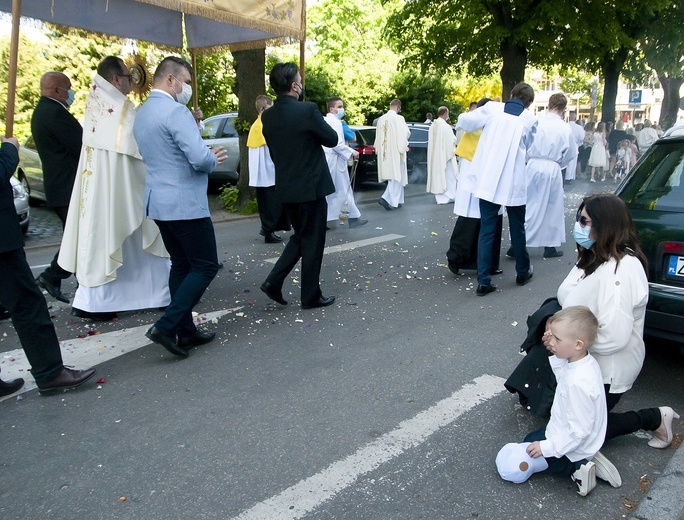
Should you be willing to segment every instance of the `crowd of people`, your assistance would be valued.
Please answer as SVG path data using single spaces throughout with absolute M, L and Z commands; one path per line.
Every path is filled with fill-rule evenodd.
M 75 370 L 63 366 L 57 338 L 40 286 L 56 299 L 69 303 L 60 283 L 74 273 L 79 283 L 71 312 L 89 319 L 109 319 L 125 309 L 164 308 L 162 315 L 146 332 L 147 338 L 178 357 L 187 357 L 193 347 L 213 341 L 215 332 L 197 329 L 191 313 L 220 268 L 214 230 L 207 205 L 207 175 L 227 157 L 224 149 L 204 146 L 195 115 L 186 107 L 192 96 L 192 66 L 178 57 L 165 57 L 155 71 L 150 95 L 137 112 L 128 99 L 132 78 L 121 59 L 110 56 L 101 61 L 89 91 L 83 128 L 67 110 L 74 96 L 68 76 L 48 71 L 41 80 L 41 97 L 31 123 L 44 170 L 47 200 L 64 225 L 63 244 L 48 268 L 34 280 L 23 250 L 23 239 L 14 211 L 9 180 L 18 163 L 18 141 L 3 137 L 0 152 L 0 218 L 5 231 L 0 237 L 0 266 L 12 274 L 0 288 L 0 302 L 7 308 L 41 393 L 77 387 L 92 377 L 95 369 Z M 645 258 L 639 247 L 628 210 L 617 196 L 604 194 L 587 197 L 579 207 L 573 232 L 579 258 L 553 299 L 543 305 L 530 336 L 530 353 L 507 381 L 507 387 L 551 417 L 547 426 L 526 436 L 523 444 L 507 444 L 496 458 L 501 477 L 521 483 L 536 471 L 572 476 L 581 495 L 589 494 L 599 477 L 619 487 L 620 472 L 598 451 L 607 439 L 642 429 L 654 434 L 648 445 L 662 449 L 672 442 L 672 421 L 679 416 L 668 406 L 623 413 L 611 412 L 622 396 L 632 387 L 644 361 L 643 327 L 648 291 Z M 429 113 L 428 190 L 439 204 L 453 203 L 457 218 L 447 254 L 449 270 L 477 269 L 478 297 L 497 292 L 491 276 L 503 274 L 499 266 L 503 211 L 507 212 L 517 285 L 529 284 L 534 273 L 527 247 L 543 247 L 546 259 L 563 255 L 556 248 L 565 241 L 563 177 L 591 166 L 591 181 L 604 180 L 607 172 L 617 168 L 617 180 L 658 135 L 648 122 L 632 135 L 619 122 L 614 130 L 603 123 L 580 126 L 574 114 L 565 123 L 566 96 L 554 93 L 544 114 L 537 118 L 529 110 L 535 95 L 530 84 L 519 83 L 506 102 L 483 99 L 458 117 L 454 136 L 447 107 L 439 107 L 436 120 Z M 353 137 L 343 123 L 344 101 L 331 96 L 324 117 L 314 103 L 304 102 L 301 74 L 295 63 L 278 63 L 268 77 L 277 99 L 260 96 L 255 100 L 258 116 L 248 135 L 250 186 L 256 187 L 261 233 L 268 244 L 283 241 L 276 232 L 294 230 L 280 257 L 260 287 L 269 299 L 286 306 L 282 291 L 286 278 L 301 259 L 301 308 L 312 309 L 333 305 L 336 296 L 323 294 L 320 279 L 327 225 L 346 213 L 350 229 L 364 225 L 350 185 L 347 163 L 359 154 L 347 144 Z M 401 113 L 401 101 L 396 98 L 378 119 L 375 144 L 379 179 L 388 185 L 378 202 L 389 212 L 403 206 L 409 129 Z M 530 374 L 547 374 L 543 393 L 534 393 L 529 384 Z M 19 390 L 23 380 L 0 382 L 0 396 Z

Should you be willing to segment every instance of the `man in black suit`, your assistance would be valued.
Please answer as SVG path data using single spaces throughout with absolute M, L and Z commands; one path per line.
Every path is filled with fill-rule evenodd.
M 31 130 L 42 165 L 43 170 L 44 186 L 47 203 L 59 217 L 64 228 L 67 216 L 69 203 L 79 160 L 82 141 L 82 127 L 68 109 L 74 99 L 74 95 L 69 78 L 62 73 L 53 71 L 43 74 L 40 82 L 41 96 L 31 118 Z M 61 281 L 72 275 L 57 264 L 58 250 L 49 266 L 40 274 L 37 281 L 40 286 L 47 290 L 49 294 L 58 300 L 68 303 L 69 299 L 61 293 Z
M 303 88 L 298 67 L 293 63 L 280 63 L 274 66 L 270 74 L 270 83 L 277 96 L 274 106 L 262 114 L 263 133 L 275 166 L 275 195 L 283 204 L 294 231 L 281 256 L 260 289 L 273 300 L 283 305 L 287 304 L 282 295 L 282 284 L 301 257 L 301 302 L 303 310 L 331 305 L 335 300 L 334 296 L 324 297 L 321 292 L 319 279 L 325 243 L 327 205 L 325 197 L 335 191 L 322 146 L 335 147 L 338 141 L 337 133 L 325 121 L 314 103 L 297 101 L 303 98 Z
M 19 163 L 17 139 L 0 137 L 0 221 L 0 270 L 3 274 L 3 280 L 0 284 L 0 301 L 10 314 L 13 324 L 30 365 L 32 374 L 42 394 L 75 387 L 92 378 L 96 369 L 74 370 L 64 367 L 57 337 L 44 297 L 34 280 L 23 249 L 24 241 L 14 205 L 13 190 L 9 180 Z M 24 380 L 20 378 L 6 382 L 0 381 L 0 396 L 7 395 L 16 391 L 24 384 Z

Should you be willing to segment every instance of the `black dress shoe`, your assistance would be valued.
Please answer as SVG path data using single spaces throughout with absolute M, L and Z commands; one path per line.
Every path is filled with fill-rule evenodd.
M 0 321 L 5 320 L 10 318 L 11 316 L 10 312 L 5 308 L 1 306 L 0 307 Z
M 503 273 L 503 270 L 498 268 L 497 269 L 493 269 L 490 271 L 490 275 L 499 275 Z
M 311 305 L 306 305 L 302 304 L 302 309 L 306 310 L 329 306 L 335 302 L 335 296 L 329 296 L 327 297 L 321 296 L 318 301 Z
M 179 336 L 177 344 L 181 348 L 187 350 L 192 348 L 198 346 L 211 342 L 215 337 L 216 333 L 212 331 L 206 331 L 196 330 L 193 334 L 185 336 Z
M 477 296 L 484 296 L 497 290 L 497 286 L 493 284 L 488 284 L 490 285 L 478 285 L 476 292 Z
M 520 286 L 523 286 L 529 282 L 533 276 L 533 268 L 531 265 L 529 270 L 526 274 L 522 275 L 517 275 L 516 278 L 516 284 Z
M 173 354 L 180 357 L 186 357 L 189 355 L 187 351 L 178 346 L 175 335 L 161 331 L 154 326 L 153 326 L 146 332 L 145 336 L 153 342 L 162 346 L 168 351 Z
M 368 223 L 368 220 L 359 218 L 349 218 L 348 221 L 349 228 L 355 228 L 360 227 Z
M 21 378 L 17 378 L 9 381 L 4 381 L 0 380 L 0 397 L 6 396 L 11 394 L 17 391 L 24 385 L 25 381 Z
M 448 262 L 448 267 L 449 271 L 455 275 L 458 275 L 459 273 L 459 269 L 458 265 L 452 262 Z
M 75 370 L 63 367 L 59 374 L 51 381 L 46 384 L 38 384 L 38 387 L 41 394 L 74 388 L 89 380 L 96 372 L 95 368 L 91 368 L 84 370 Z
M 90 319 L 94 321 L 109 321 L 115 318 L 117 318 L 117 314 L 113 312 L 90 312 L 86 311 L 73 307 L 72 307 L 71 311 L 71 315 L 77 317 L 86 319 Z
M 267 281 L 262 284 L 260 288 L 269 298 L 278 303 L 282 305 L 287 305 L 288 302 L 283 298 L 281 290 L 269 282 Z
M 381 198 L 380 198 L 378 202 L 382 207 L 389 211 L 396 209 L 392 207 L 385 199 Z
M 264 235 L 264 239 L 265 243 L 277 243 L 282 242 L 282 238 L 274 233 L 275 232 L 271 232 Z
M 553 258 L 562 257 L 564 253 L 562 252 L 564 251 L 559 251 L 554 247 L 545 247 L 544 249 L 543 258 Z
M 512 245 L 507 251 L 506 250 L 505 256 L 510 259 L 514 259 L 515 257 Z
M 65 303 L 69 303 L 70 300 L 61 292 L 61 288 L 51 282 L 42 274 L 35 280 L 39 286 L 44 289 L 54 298 Z

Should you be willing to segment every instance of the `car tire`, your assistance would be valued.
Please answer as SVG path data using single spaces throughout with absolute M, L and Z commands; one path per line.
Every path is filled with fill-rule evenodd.
M 19 227 L 21 227 L 21 230 L 24 235 L 27 234 L 27 233 L 29 229 L 29 222 L 27 222 Z

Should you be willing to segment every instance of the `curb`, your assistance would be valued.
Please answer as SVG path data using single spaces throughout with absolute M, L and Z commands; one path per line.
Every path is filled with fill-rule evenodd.
M 684 519 L 684 444 L 682 444 L 668 462 L 662 473 L 656 480 L 639 504 L 636 510 L 629 520 L 679 520 Z

